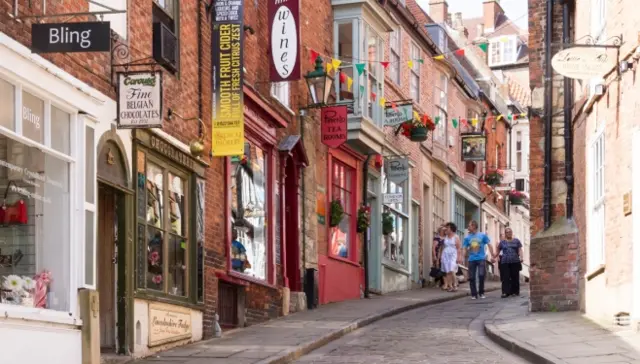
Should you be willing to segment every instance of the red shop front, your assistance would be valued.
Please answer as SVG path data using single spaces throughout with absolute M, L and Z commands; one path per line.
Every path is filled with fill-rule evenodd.
M 361 236 L 357 232 L 357 213 L 362 197 L 362 176 L 361 172 L 365 157 L 346 146 L 329 150 L 327 160 L 325 237 L 327 242 L 326 249 L 320 249 L 318 254 L 319 272 L 319 297 L 322 304 L 360 298 L 364 285 L 363 253 Z M 336 226 L 332 226 L 332 204 L 339 201 L 344 211 L 343 218 Z

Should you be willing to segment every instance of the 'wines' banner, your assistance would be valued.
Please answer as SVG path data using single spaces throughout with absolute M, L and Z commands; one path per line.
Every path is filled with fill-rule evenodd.
M 243 42 L 244 38 L 243 21 L 243 0 L 215 0 L 213 12 L 214 19 L 212 34 L 213 94 L 212 107 L 212 152 L 214 156 L 231 156 L 244 155 L 244 118 L 243 111 L 244 107 L 243 92 Z

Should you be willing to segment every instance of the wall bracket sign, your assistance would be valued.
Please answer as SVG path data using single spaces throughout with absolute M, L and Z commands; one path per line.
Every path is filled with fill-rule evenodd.
M 128 72 L 131 67 L 150 67 L 150 71 L 155 71 L 159 63 L 152 57 L 143 58 L 130 61 L 130 52 L 128 44 L 120 42 L 119 41 L 117 36 L 113 36 L 111 39 L 112 44 L 110 61 L 111 59 L 111 84 L 117 91 L 118 81 L 115 76 L 118 69 Z
M 602 78 L 614 70 L 619 74 L 620 52 L 620 47 L 624 44 L 622 35 L 612 37 L 604 41 L 599 41 L 588 35 L 579 39 L 573 43 L 554 43 L 553 45 L 563 47 L 553 57 L 552 62 L 552 66 L 555 71 L 561 75 L 569 78 L 587 80 L 597 78 Z

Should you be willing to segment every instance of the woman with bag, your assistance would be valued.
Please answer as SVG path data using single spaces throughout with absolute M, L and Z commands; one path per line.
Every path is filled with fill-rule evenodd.
M 458 269 L 458 265 L 461 261 L 461 256 L 460 252 L 461 246 L 460 239 L 456 233 L 457 229 L 456 225 L 450 222 L 446 224 L 446 235 L 444 239 L 444 247 L 441 254 L 441 270 L 446 274 L 444 278 L 444 289 L 450 292 L 453 292 L 457 290 L 455 282 L 455 275 Z
M 498 248 L 501 256 L 500 259 L 500 269 L 502 284 L 502 299 L 511 296 L 519 296 L 520 292 L 520 272 L 522 268 L 523 247 L 519 239 L 513 237 L 513 232 L 511 228 L 507 227 L 505 230 L 505 239 L 500 241 Z

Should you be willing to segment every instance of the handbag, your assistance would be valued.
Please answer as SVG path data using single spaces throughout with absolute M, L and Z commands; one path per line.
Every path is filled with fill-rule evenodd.
M 15 188 L 16 186 L 14 181 L 10 181 L 6 188 L 3 200 L 2 206 L 0 209 L 0 223 L 6 225 L 14 225 L 27 224 L 28 220 L 27 206 L 24 200 L 20 199 L 16 202 L 7 206 L 7 202 L 6 204 L 8 194 L 10 190 L 12 183 Z

